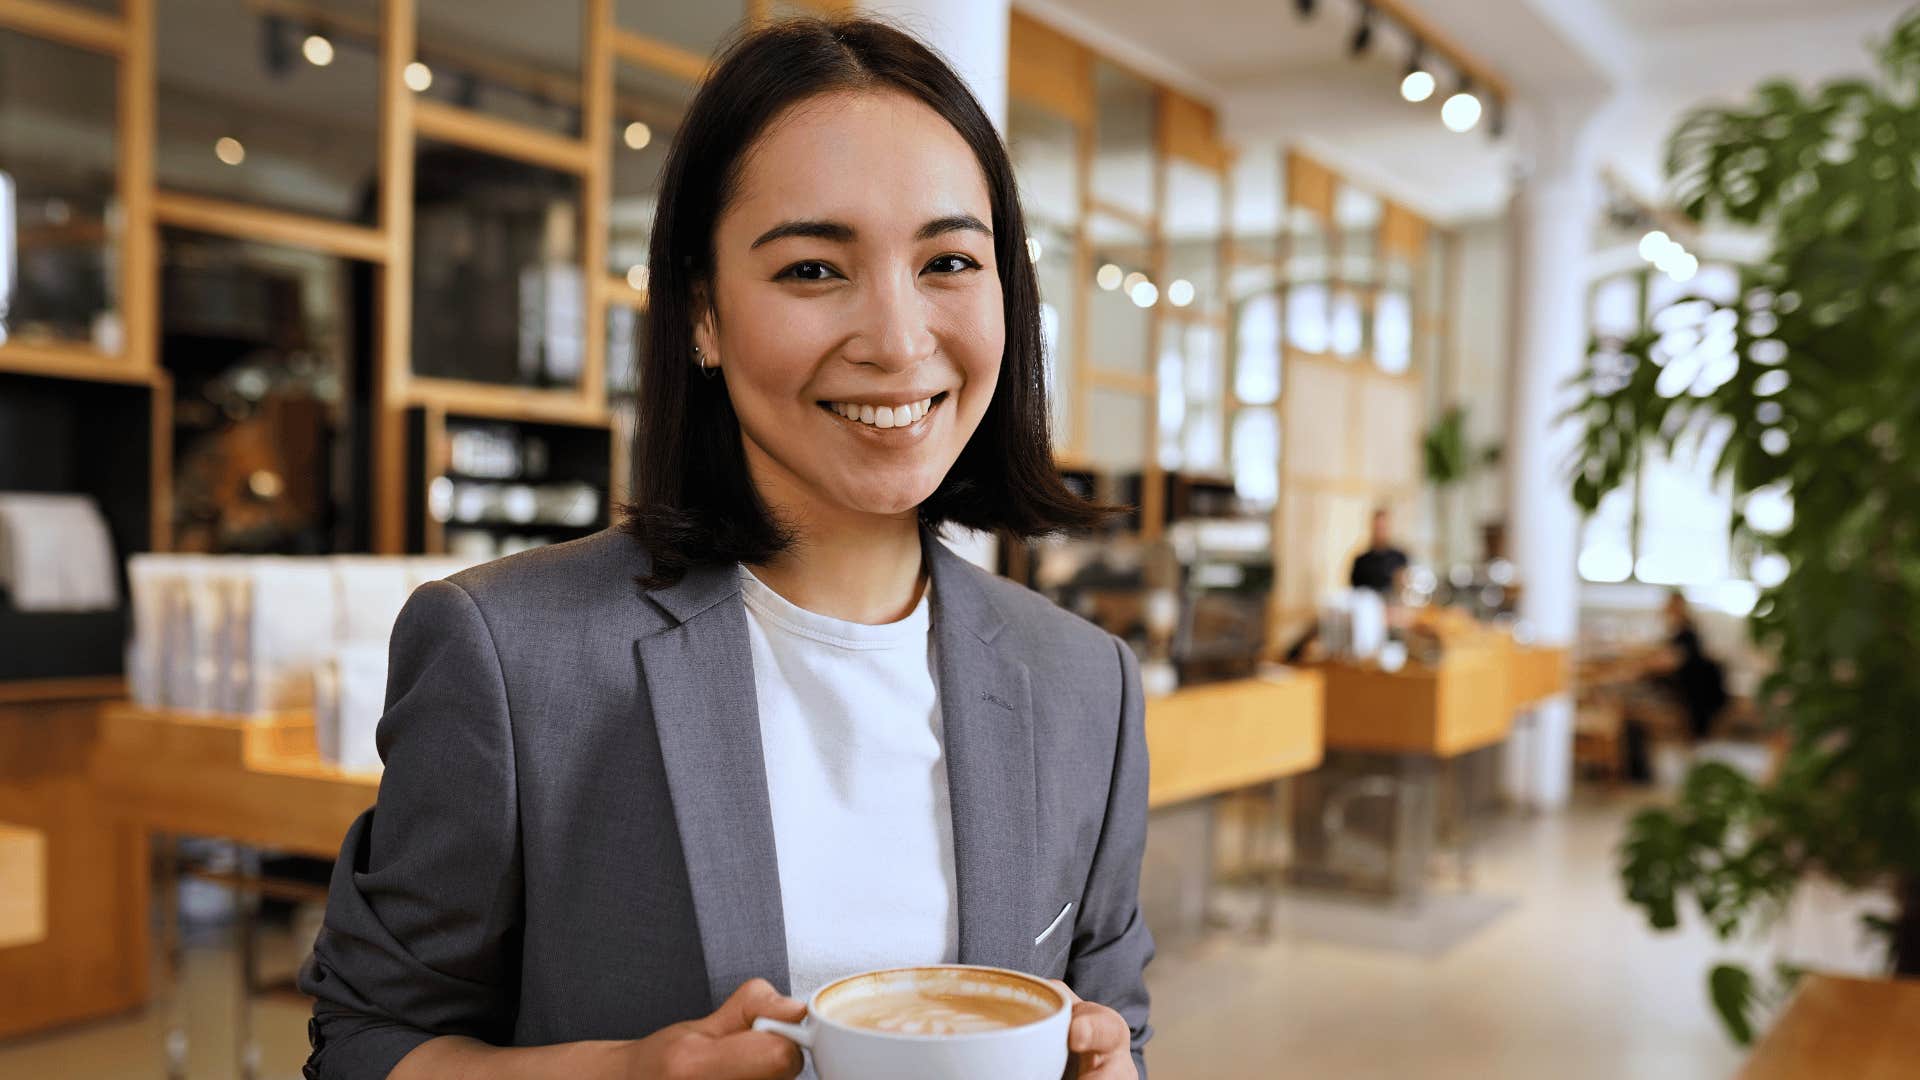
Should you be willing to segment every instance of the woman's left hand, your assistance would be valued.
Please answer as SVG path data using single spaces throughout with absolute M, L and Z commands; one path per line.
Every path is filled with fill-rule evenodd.
M 1129 1025 L 1117 1011 L 1103 1005 L 1083 1001 L 1062 981 L 1050 980 L 1051 984 L 1066 994 L 1073 1006 L 1067 1045 L 1072 1059 L 1067 1075 L 1082 1080 L 1137 1080 L 1138 1076 L 1131 1053 Z

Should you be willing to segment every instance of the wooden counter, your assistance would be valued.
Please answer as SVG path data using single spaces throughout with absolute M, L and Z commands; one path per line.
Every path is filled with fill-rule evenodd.
M 1787 1008 L 1763 1038 L 1740 1073 L 1741 1080 L 1823 1080 L 1834 1076 L 1858 1080 L 1900 1080 L 1920 1076 L 1920 980 L 1872 980 L 1812 974 L 1804 977 Z
M 46 895 L 48 886 L 46 862 L 46 836 L 39 830 L 0 823 L 0 948 L 36 944 L 45 940 L 47 929 Z
M 39 926 L 29 939 L 0 947 L 0 1039 L 126 1011 L 142 1004 L 147 997 L 148 913 L 148 852 L 143 831 L 105 812 L 96 799 L 88 769 L 103 704 L 125 695 L 120 679 L 67 679 L 0 683 L 0 822 L 36 833 L 41 885 L 34 892 Z M 18 845 L 0 859 L 0 882 L 11 893 L 21 851 Z
M 1372 665 L 1333 661 L 1317 666 L 1325 677 L 1326 745 L 1329 749 L 1419 754 L 1448 758 L 1498 742 L 1507 736 L 1514 720 L 1507 648 L 1484 644 L 1450 647 L 1438 665 L 1409 664 L 1393 673 Z
M 1517 711 L 1529 708 L 1547 699 L 1571 691 L 1571 650 L 1562 646 L 1550 646 L 1513 644 L 1508 647 L 1509 681 L 1512 708 Z
M 118 703 L 104 709 L 92 771 L 103 806 L 146 829 L 227 838 L 256 846 L 328 858 L 336 856 L 349 824 L 376 801 L 379 773 L 348 773 L 319 758 L 310 714 L 299 712 L 256 718 L 149 710 Z
M 1196 686 L 1147 701 L 1146 734 L 1151 764 L 1149 806 L 1155 808 L 1248 787 L 1313 769 L 1320 763 L 1323 750 L 1323 680 L 1318 672 L 1289 668 L 1282 674 Z

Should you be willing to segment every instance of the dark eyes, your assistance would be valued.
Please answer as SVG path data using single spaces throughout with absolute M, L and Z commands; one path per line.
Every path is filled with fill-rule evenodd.
M 823 282 L 842 275 L 831 266 L 823 262 L 809 260 L 795 263 L 781 271 L 775 278 L 812 282 Z M 965 255 L 951 253 L 938 256 L 929 262 L 926 269 L 937 274 L 956 274 L 981 267 L 978 262 Z

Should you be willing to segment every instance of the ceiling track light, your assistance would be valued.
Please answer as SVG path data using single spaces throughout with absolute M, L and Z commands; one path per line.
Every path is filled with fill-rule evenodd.
M 264 68 L 270 74 L 277 77 L 284 77 L 292 70 L 294 58 L 297 54 L 295 28 L 286 18 L 270 14 L 261 21 Z
M 1360 5 L 1359 18 L 1352 37 L 1350 47 L 1351 55 L 1357 57 L 1363 55 L 1371 44 L 1373 32 L 1373 4 L 1364 2 Z

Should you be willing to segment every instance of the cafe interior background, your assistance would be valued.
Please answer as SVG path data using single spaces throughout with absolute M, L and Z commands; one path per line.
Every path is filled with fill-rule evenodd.
M 1838 573 L 1791 543 L 1833 515 L 1793 514 L 1814 469 L 1841 468 L 1881 515 L 1888 484 L 1913 484 L 1892 418 L 1920 385 L 1911 357 L 1830 369 L 1864 391 L 1832 434 L 1794 352 L 1872 317 L 1865 303 L 1793 315 L 1807 238 L 1773 211 L 1718 215 L 1666 169 L 1666 139 L 1692 110 L 1715 102 L 1745 111 L 1720 125 L 1722 210 L 1770 184 L 1853 255 L 1867 154 L 1885 237 L 1915 225 L 1911 68 L 1881 68 L 1876 43 L 1899 39 L 1903 5 L 1849 0 L 923 0 L 875 5 L 954 59 L 1000 124 L 1016 165 L 1042 291 L 1059 466 L 1076 486 L 1135 508 L 1112 529 L 1026 545 L 959 537 L 970 556 L 1126 637 L 1143 660 L 1154 783 L 1141 901 L 1155 934 L 1153 1071 L 1162 1076 L 1846 1076 L 1920 1011 L 1885 945 L 1920 915 L 1914 722 L 1912 677 L 1820 711 L 1878 655 L 1821 653 L 1785 613 L 1831 595 L 1860 650 L 1903 592 L 1795 588 L 1795 576 Z M 660 162 L 714 49 L 741 25 L 856 4 L 757 0 L 0 0 L 0 1076 L 297 1076 L 309 1005 L 290 987 L 346 824 L 375 798 L 387 630 L 411 587 L 479 562 L 605 529 L 629 486 L 636 348 L 647 313 L 646 249 Z M 1691 738 L 1643 678 L 1670 590 L 1680 589 L 1729 693 L 1704 738 Z M 1348 584 L 1377 507 L 1411 563 L 1391 610 Z M 1851 723 L 1892 755 L 1806 783 L 1807 747 Z M 1814 95 L 1839 78 L 1908 82 L 1851 113 Z M 1758 143 L 1851 115 L 1797 158 Z M 1832 855 L 1793 808 L 1807 809 L 1859 851 Z M 1896 281 L 1871 298 L 1885 310 L 1914 302 Z M 1912 528 L 1882 538 L 1910 560 Z M 1755 98 L 1773 76 L 1799 90 Z

